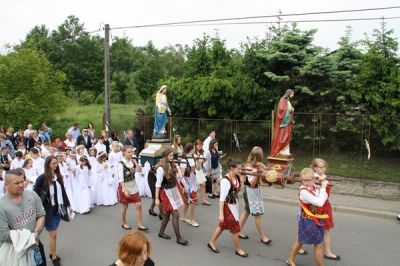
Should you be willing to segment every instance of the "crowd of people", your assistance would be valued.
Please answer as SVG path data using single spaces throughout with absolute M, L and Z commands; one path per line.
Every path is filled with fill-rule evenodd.
M 180 234 L 179 223 L 186 223 L 193 227 L 200 227 L 196 219 L 196 209 L 200 202 L 204 207 L 212 204 L 207 198 L 219 198 L 218 211 L 219 223 L 207 245 L 212 252 L 219 253 L 217 246 L 218 238 L 224 230 L 230 230 L 236 255 L 247 258 L 248 252 L 241 248 L 240 239 L 250 239 L 243 231 L 249 216 L 253 216 L 261 244 L 269 246 L 272 242 L 263 229 L 262 217 L 264 213 L 264 205 L 261 187 L 261 177 L 255 173 L 265 170 L 263 149 L 257 146 L 252 149 L 246 162 L 241 163 L 231 159 L 227 160 L 227 171 L 223 171 L 221 164 L 222 154 L 219 150 L 215 131 L 211 131 L 205 140 L 197 139 L 192 143 L 182 144 L 182 136 L 176 135 L 170 148 L 164 149 L 161 160 L 155 165 L 142 164 L 139 155 L 145 144 L 142 130 L 128 130 L 124 140 L 120 141 L 115 136 L 108 139 L 106 131 L 101 130 L 97 135 L 92 123 L 81 130 L 79 124 L 74 124 L 67 130 L 65 140 L 59 136 L 53 137 L 51 129 L 44 122 L 38 133 L 29 124 L 27 130 L 19 130 L 14 133 L 12 128 L 0 133 L 1 165 L 1 179 L 0 198 L 0 256 L 5 243 L 11 243 L 20 229 L 27 229 L 26 236 L 32 235 L 36 248 L 27 248 L 27 260 L 36 260 L 36 265 L 45 265 L 44 249 L 39 240 L 39 236 L 44 227 L 48 231 L 50 255 L 53 265 L 61 265 L 61 259 L 57 253 L 57 230 L 61 220 L 68 221 L 73 219 L 75 213 L 86 215 L 96 206 L 110 206 L 119 202 L 121 206 L 121 227 L 129 232 L 119 243 L 119 258 L 113 265 L 155 265 L 148 257 L 151 251 L 150 244 L 143 234 L 149 229 L 143 224 L 142 215 L 141 195 L 152 197 L 153 203 L 148 211 L 150 215 L 158 216 L 161 221 L 158 236 L 167 240 L 172 238 L 164 232 L 171 218 L 177 244 L 187 245 L 188 241 Z M 302 244 L 312 244 L 315 248 L 314 256 L 318 265 L 323 265 L 323 258 L 340 260 L 340 256 L 331 252 L 330 231 L 333 226 L 332 212 L 329 202 L 329 185 L 325 178 L 327 163 L 321 159 L 315 159 L 309 168 L 304 169 L 301 173 L 302 184 L 299 198 L 301 205 L 298 221 L 298 234 L 287 261 L 287 265 L 295 265 L 295 255 L 308 253 L 302 248 Z M 129 204 L 135 204 L 137 229 L 131 232 L 132 226 L 127 223 L 126 214 Z M 238 193 L 243 191 L 244 211 L 240 214 Z M 132 261 L 133 253 L 139 264 L 126 264 L 126 261 Z M 247 174 L 243 174 L 242 169 L 246 169 Z M 128 249 L 136 250 L 131 254 Z M 28 236 L 26 246 L 30 243 Z M 155 211 L 156 205 L 160 211 Z

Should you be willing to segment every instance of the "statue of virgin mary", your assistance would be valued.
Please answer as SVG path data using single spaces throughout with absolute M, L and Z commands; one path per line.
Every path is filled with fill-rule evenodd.
M 168 120 L 168 114 L 169 116 L 172 114 L 168 105 L 166 93 L 167 93 L 167 87 L 166 85 L 162 85 L 156 95 L 155 118 L 154 123 L 153 138 L 167 138 L 165 127 Z

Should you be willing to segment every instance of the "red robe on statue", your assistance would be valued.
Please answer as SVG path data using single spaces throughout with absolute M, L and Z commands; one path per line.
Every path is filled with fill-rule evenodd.
M 288 98 L 281 98 L 278 105 L 275 122 L 271 150 L 271 156 L 277 156 L 286 146 L 290 144 L 291 138 L 291 133 L 293 122 L 293 113 L 288 110 Z

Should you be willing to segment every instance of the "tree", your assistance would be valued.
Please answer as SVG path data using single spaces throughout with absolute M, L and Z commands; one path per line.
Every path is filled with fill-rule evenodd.
M 5 56 L 0 57 L 0 103 L 2 107 L 0 110 L 0 120 L 6 125 L 11 125 L 17 127 L 23 127 L 30 123 L 38 126 L 44 121 L 53 122 L 58 114 L 62 113 L 65 107 L 64 98 L 62 87 L 65 80 L 65 76 L 62 72 L 52 70 L 51 65 L 42 52 L 32 49 L 22 48 Z
M 371 115 L 372 125 L 380 136 L 383 144 L 393 150 L 400 151 L 400 135 L 397 133 L 400 132 L 400 120 L 398 115 L 400 112 L 400 60 L 397 53 L 398 47 L 398 43 L 392 36 L 394 30 L 387 30 L 383 21 L 380 29 L 375 29 L 373 34 L 372 39 L 366 38 L 363 43 L 368 50 L 362 58 L 360 65 L 360 71 L 354 82 L 354 89 L 351 96 L 356 104 L 364 103 L 367 111 Z

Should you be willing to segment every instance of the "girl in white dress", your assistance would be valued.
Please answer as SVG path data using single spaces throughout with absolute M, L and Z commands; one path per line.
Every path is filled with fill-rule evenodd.
M 91 183 L 90 185 L 91 203 L 93 208 L 94 204 L 97 204 L 97 196 L 96 192 L 97 174 L 96 176 L 95 171 L 94 167 L 96 166 L 96 162 L 97 152 L 96 148 L 92 147 L 89 149 L 89 153 L 88 160 L 92 168 L 91 171 L 91 175 L 90 179 Z
M 22 166 L 23 171 L 24 169 L 26 180 L 26 185 L 25 189 L 28 190 L 33 190 L 34 185 L 38 176 L 34 168 L 33 167 L 33 163 L 32 159 L 29 158 L 25 160 Z
M 81 214 L 86 214 L 90 213 L 90 210 L 92 206 L 91 201 L 91 182 L 90 178 L 91 174 L 91 165 L 86 156 L 82 156 L 79 161 L 79 165 L 80 164 L 77 168 L 77 179 L 80 186 L 79 200 L 76 205 L 75 211 Z
M 111 166 L 112 170 L 111 171 L 114 179 L 114 183 L 113 187 L 115 191 L 116 194 L 117 192 L 119 183 L 118 179 L 117 166 L 120 161 L 122 161 L 123 156 L 119 142 L 115 141 L 113 141 L 111 146 L 111 150 L 108 156 L 108 159 L 109 163 L 112 167 Z
M 103 205 L 107 206 L 114 205 L 117 201 L 117 197 L 114 188 L 114 179 L 112 178 L 112 174 L 110 170 L 111 168 L 107 160 L 107 154 L 101 151 L 97 157 L 95 169 L 95 173 L 97 176 L 96 188 L 97 200 L 97 205 Z
M 74 209 L 75 208 L 75 204 L 74 193 L 73 189 L 74 189 L 73 180 L 75 177 L 78 163 L 76 159 L 76 151 L 72 150 L 70 155 L 66 160 L 67 171 L 65 176 L 64 177 L 64 186 L 71 205 Z

